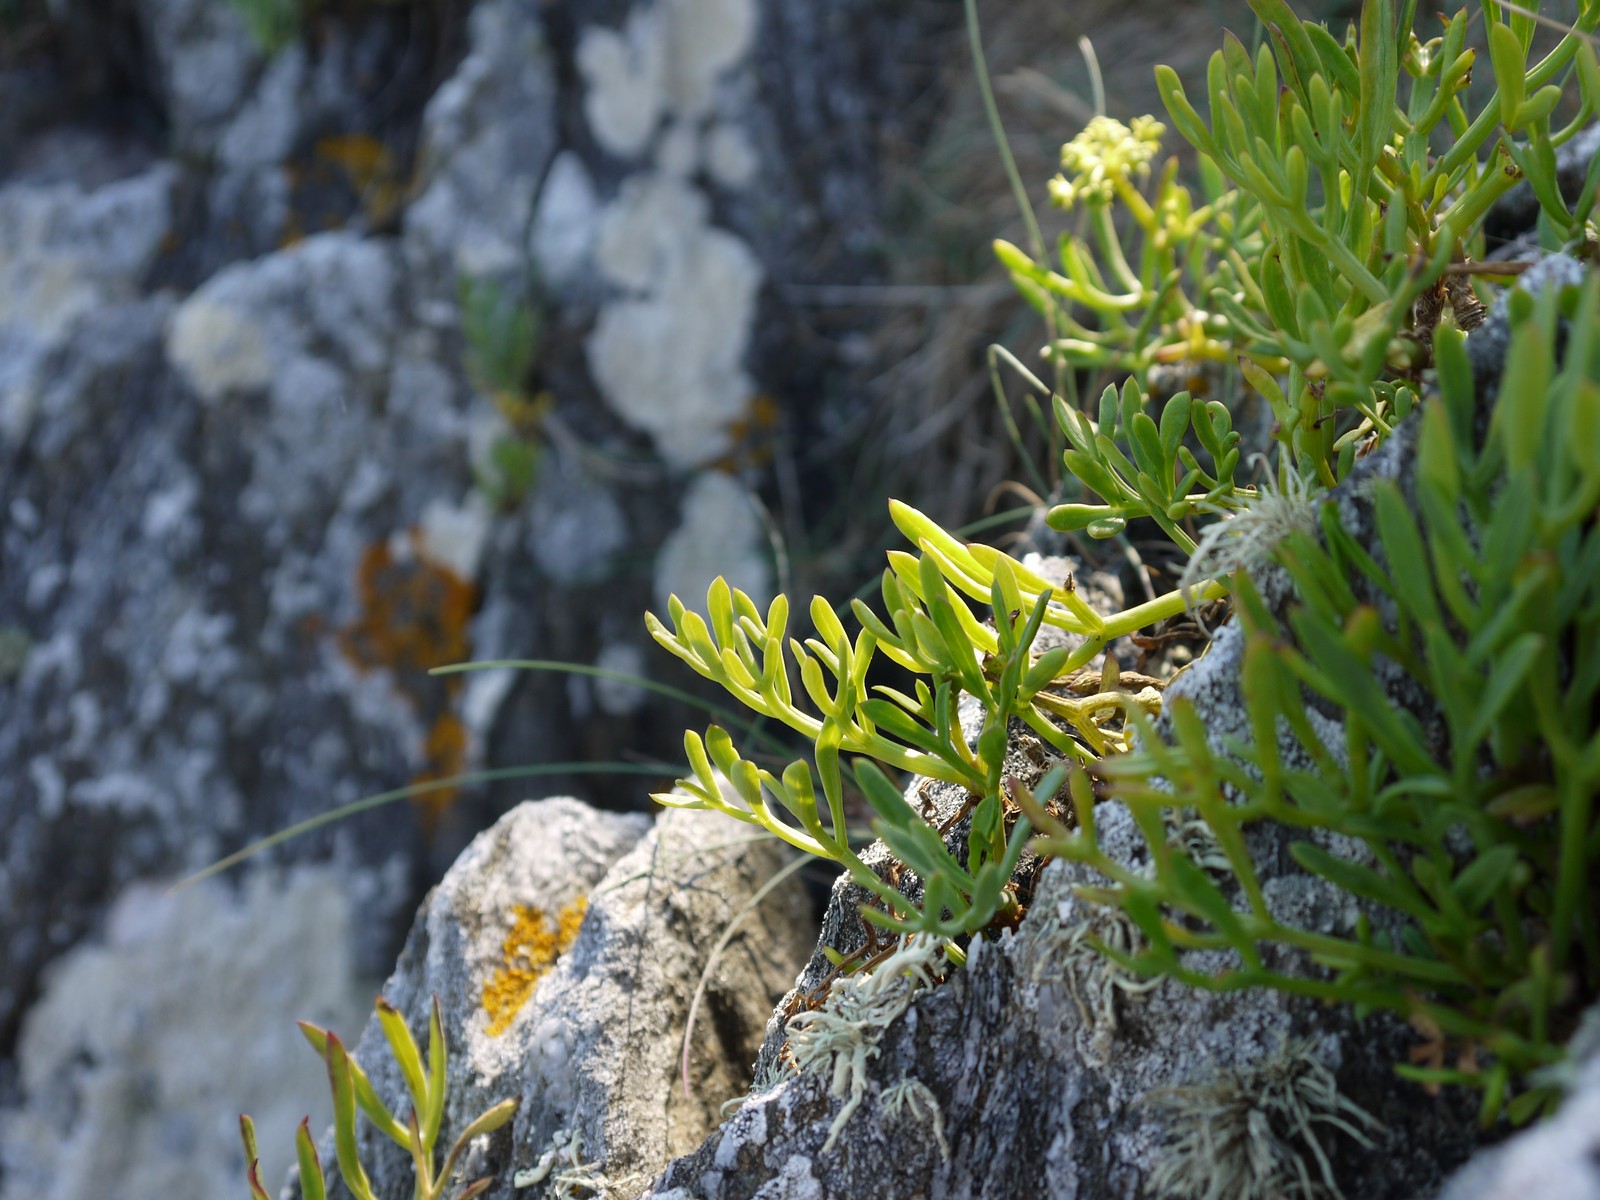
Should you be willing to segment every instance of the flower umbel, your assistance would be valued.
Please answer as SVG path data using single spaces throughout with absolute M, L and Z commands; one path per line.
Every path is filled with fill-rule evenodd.
M 1151 160 L 1158 151 L 1165 127 L 1151 116 L 1134 117 L 1131 128 L 1115 118 L 1097 116 L 1071 141 L 1062 146 L 1061 155 L 1063 173 L 1049 183 L 1051 201 L 1067 210 L 1080 198 L 1091 204 L 1110 202 L 1119 189 L 1128 186 L 1129 176 L 1147 177 Z

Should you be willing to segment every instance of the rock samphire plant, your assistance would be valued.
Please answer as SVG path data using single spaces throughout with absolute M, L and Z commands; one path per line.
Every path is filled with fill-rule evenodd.
M 461 1131 L 440 1165 L 435 1150 L 444 1115 L 447 1086 L 448 1049 L 438 1000 L 433 1001 L 425 1059 L 401 1013 L 380 996 L 376 1003 L 377 1018 L 413 1101 L 403 1122 L 389 1111 L 361 1067 L 336 1035 L 304 1021 L 299 1024 L 307 1040 L 326 1063 L 334 1107 L 333 1138 L 340 1180 L 354 1200 L 374 1200 L 374 1192 L 358 1155 L 357 1112 L 364 1113 L 372 1125 L 411 1154 L 414 1168 L 414 1200 L 471 1200 L 494 1183 L 493 1176 L 474 1180 L 453 1193 L 448 1192 L 463 1153 L 474 1139 L 502 1128 L 515 1114 L 521 1099 L 512 1097 L 489 1108 Z M 296 1132 L 300 1194 L 307 1200 L 326 1200 L 328 1184 L 307 1119 Z M 251 1200 L 271 1200 L 260 1178 L 256 1133 L 250 1117 L 240 1115 Z
M 790 637 L 787 598 L 762 609 L 719 579 L 702 618 L 677 600 L 648 626 L 661 644 L 757 712 L 811 741 L 812 754 L 779 770 L 745 759 L 722 727 L 685 737 L 692 772 L 662 803 L 718 809 L 845 867 L 872 898 L 862 917 L 894 932 L 936 934 L 950 946 L 1018 919 L 1015 868 L 1026 846 L 1092 866 L 1104 880 L 1078 893 L 1131 919 L 1139 944 L 1101 949 L 1129 971 L 1211 989 L 1265 987 L 1403 1017 L 1424 1037 L 1423 1060 L 1397 1068 L 1418 1081 L 1480 1088 L 1483 1118 L 1524 1120 L 1556 1102 L 1550 1074 L 1584 1004 L 1600 993 L 1600 824 L 1600 293 L 1589 274 L 1600 157 L 1563 190 L 1557 152 L 1592 121 L 1600 95 L 1596 0 L 1581 3 L 1575 25 L 1540 39 L 1537 12 L 1488 0 L 1456 14 L 1429 40 L 1414 32 L 1416 3 L 1370 0 L 1343 38 L 1277 0 L 1249 0 L 1260 24 L 1255 49 L 1230 34 L 1209 65 L 1204 118 L 1170 70 L 1156 72 L 1170 122 L 1196 152 L 1203 203 L 1180 183 L 1176 161 L 1154 170 L 1163 125 L 1098 118 L 1066 146 L 1053 197 L 1085 221 L 1053 249 L 996 247 L 1019 287 L 1045 318 L 1057 388 L 1026 377 L 1054 406 L 1068 472 L 1089 495 L 1049 511 L 1053 528 L 1115 538 L 1133 521 L 1154 521 L 1191 560 L 1182 588 L 1110 618 L 993 548 L 963 543 L 903 504 L 891 513 L 916 551 L 891 553 L 879 611 L 853 601 L 854 635 L 825 600 L 810 604 L 811 637 Z M 1247 736 L 1216 737 L 1188 701 L 1119 688 L 1114 662 L 1088 670 L 1110 642 L 1226 592 L 1236 617 Z M 1271 843 L 1341 898 L 1352 919 L 1343 933 L 1299 929 L 1275 917 L 1253 856 Z M 862 862 L 845 831 L 845 788 L 850 781 L 876 814 L 874 832 L 923 885 L 916 902 Z M 897 770 L 965 787 L 971 819 L 963 842 L 930 823 L 889 778 Z M 1512 262 L 1489 262 L 1483 225 L 1494 203 L 1523 184 L 1538 202 L 1537 228 Z M 1232 408 L 1249 388 L 1270 404 L 1275 423 L 1260 485 L 1246 485 Z M 1096 842 L 1096 804 L 1125 804 L 1149 844 L 1145 866 L 1112 860 Z M 1218 395 L 1150 397 L 1157 372 L 1220 366 Z M 1006 752 L 1024 728 L 1058 760 L 1029 786 L 1007 774 Z M 1085 368 L 1126 375 L 1089 409 L 1068 399 Z M 1556 260 L 1538 297 L 1504 285 L 1545 255 Z M 868 678 L 880 654 L 912 675 L 908 691 Z M 1032 651 L 1044 623 L 1078 635 L 1075 648 Z M 1473 342 L 1510 329 L 1503 360 Z M 1484 326 L 1488 300 L 1505 316 Z

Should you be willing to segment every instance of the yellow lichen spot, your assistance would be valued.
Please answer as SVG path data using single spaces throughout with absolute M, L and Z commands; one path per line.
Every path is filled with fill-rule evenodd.
M 586 898 L 580 897 L 559 910 L 553 927 L 547 914 L 533 906 L 517 905 L 513 927 L 504 940 L 502 951 L 503 964 L 483 986 L 482 1006 L 490 1019 L 487 1031 L 490 1036 L 498 1036 L 506 1031 L 517 1014 L 532 994 L 538 982 L 576 939 L 586 911 Z

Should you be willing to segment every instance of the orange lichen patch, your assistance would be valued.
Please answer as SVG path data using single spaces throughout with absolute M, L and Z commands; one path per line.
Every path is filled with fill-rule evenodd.
M 475 590 L 470 582 L 419 555 L 403 560 L 397 559 L 386 540 L 368 548 L 358 569 L 357 582 L 360 616 L 340 633 L 340 643 L 350 661 L 362 669 L 390 668 L 400 675 L 425 672 L 433 667 L 464 660 L 469 654 L 468 622 L 475 602 Z
M 765 393 L 759 393 L 749 398 L 746 412 L 728 425 L 728 433 L 734 448 L 716 464 L 721 469 L 732 472 L 765 466 L 772 461 L 775 440 L 781 428 L 782 410 L 777 398 Z
M 279 243 L 290 246 L 315 230 L 345 227 L 357 209 L 369 228 L 376 231 L 393 230 L 410 196 L 410 185 L 393 151 L 377 138 L 361 132 L 321 138 L 307 153 L 285 162 L 282 167 L 289 189 L 289 211 Z
M 397 170 L 392 153 L 380 140 L 367 134 L 356 133 L 323 137 L 314 144 L 314 155 L 343 169 L 355 186 L 364 189 L 380 179 L 394 176 Z
M 343 171 L 351 186 L 361 198 L 364 213 L 373 227 L 382 228 L 394 220 L 406 200 L 406 187 L 393 153 L 381 141 L 367 134 L 348 134 L 321 138 L 314 147 L 315 157 Z
M 451 778 L 463 773 L 467 765 L 468 731 L 463 721 L 452 712 L 444 712 L 430 726 L 424 748 L 424 754 L 429 767 L 414 779 L 413 784 Z M 425 828 L 432 831 L 458 798 L 459 789 L 452 786 L 418 796 L 415 801 Z
M 487 1031 L 491 1037 L 503 1034 L 532 994 L 539 981 L 576 939 L 586 911 L 587 899 L 581 896 L 559 910 L 553 926 L 547 914 L 533 906 L 517 905 L 513 927 L 503 942 L 502 965 L 483 986 L 482 1006 L 490 1019 Z
M 429 782 L 460 775 L 468 763 L 468 729 L 453 709 L 464 684 L 461 676 L 431 677 L 426 672 L 434 667 L 467 660 L 471 654 L 469 622 L 476 602 L 474 585 L 416 551 L 405 557 L 397 555 L 387 540 L 367 548 L 357 571 L 358 616 L 338 632 L 337 641 L 346 658 L 361 671 L 384 669 L 392 671 L 395 685 L 425 721 L 424 768 L 411 782 Z M 425 830 L 432 831 L 458 796 L 457 789 L 447 788 L 425 794 L 417 800 Z M 419 536 L 412 531 L 412 542 L 415 547 Z

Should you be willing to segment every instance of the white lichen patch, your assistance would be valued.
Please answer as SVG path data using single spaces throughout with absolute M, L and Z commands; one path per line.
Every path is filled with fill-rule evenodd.
M 603 217 L 596 257 L 605 279 L 624 293 L 603 308 L 587 346 L 590 368 L 609 406 L 631 425 L 649 435 L 664 460 L 673 467 L 690 468 L 719 458 L 731 448 L 727 426 L 742 414 L 757 388 L 744 367 L 762 275 L 760 262 L 744 241 L 708 223 L 706 198 L 682 182 L 656 172 L 630 179 Z
M 659 612 L 667 612 L 669 598 L 675 594 L 687 602 L 701 599 L 718 575 L 764 608 L 772 596 L 772 584 L 766 556 L 763 524 L 748 491 L 738 482 L 722 472 L 705 472 L 692 479 L 682 504 L 682 522 L 663 545 L 657 560 L 654 589 Z
M 1184 1087 L 1156 1089 L 1146 1100 L 1169 1113 L 1171 1138 L 1151 1175 L 1150 1186 L 1157 1195 L 1193 1200 L 1266 1200 L 1287 1195 L 1340 1198 L 1331 1155 L 1321 1138 L 1337 1131 L 1364 1148 L 1373 1145 L 1366 1132 L 1378 1129 L 1378 1121 L 1340 1092 L 1334 1073 L 1319 1060 L 1310 1041 L 1293 1039 L 1262 1061 L 1249 1066 L 1214 1070 L 1200 1082 Z
M 599 1161 L 583 1162 L 583 1140 L 581 1130 L 564 1129 L 558 1129 L 534 1166 L 517 1172 L 512 1179 L 513 1188 L 521 1190 L 543 1184 L 543 1195 L 553 1200 L 586 1200 L 607 1194 L 608 1188 Z
M 470 581 L 476 578 L 493 517 L 489 504 L 479 491 L 471 491 L 456 506 L 439 499 L 430 500 L 424 508 L 418 525 L 419 551 L 425 559 L 448 569 L 461 579 Z
M 585 86 L 584 110 L 591 129 L 600 145 L 610 153 L 627 159 L 645 150 L 664 115 L 696 121 L 711 113 L 717 82 L 746 57 L 754 42 L 758 16 L 754 0 L 661 0 L 656 5 L 635 7 L 620 30 L 596 26 L 585 30 L 578 44 L 577 65 Z
M 569 149 L 556 157 L 541 189 L 529 235 L 529 249 L 542 281 L 550 286 L 559 288 L 577 277 L 588 261 L 598 230 L 598 200 L 593 182 L 580 157 Z
M 670 43 L 667 62 L 668 101 L 674 111 L 685 117 L 700 117 L 711 111 L 716 81 L 746 57 L 754 43 L 758 17 L 755 0 L 664 0 L 663 7 L 668 19 L 665 31 Z
M 1240 569 L 1258 571 L 1270 562 L 1276 547 L 1294 532 L 1311 533 L 1316 529 L 1317 516 L 1324 496 L 1313 478 L 1303 479 L 1290 468 L 1281 487 L 1262 486 L 1248 505 L 1206 527 L 1179 581 L 1179 589 L 1187 596 L 1204 581 L 1227 576 Z
M 274 372 L 266 335 L 256 320 L 239 308 L 199 294 L 183 305 L 174 316 L 167 342 L 167 354 L 202 399 L 214 403 L 231 393 L 263 389 L 270 383 Z
M 392 359 L 397 283 L 392 251 L 386 245 L 342 232 L 314 236 L 284 251 L 223 269 L 201 286 L 178 308 L 167 331 L 166 354 L 204 400 L 215 403 L 240 393 L 270 389 L 274 408 L 284 419 L 348 423 L 345 413 L 353 394 L 352 377 L 377 376 L 387 370 Z M 295 489 L 279 477 L 274 485 L 276 496 L 292 495 Z
M 591 130 L 604 150 L 620 157 L 633 157 L 644 149 L 658 122 L 665 105 L 666 41 L 662 34 L 660 15 L 656 9 L 642 6 L 634 9 L 621 30 L 591 27 L 582 34 L 575 59 L 586 88 L 583 108 Z
M 925 933 L 914 936 L 871 971 L 836 978 L 821 1009 L 798 1014 L 787 1023 L 791 1050 L 802 1072 L 830 1076 L 832 1096 L 847 1100 L 831 1124 L 823 1152 L 832 1150 L 843 1128 L 866 1096 L 868 1060 L 879 1055 L 879 1042 L 889 1025 L 907 1010 L 918 988 L 933 986 L 936 962 L 941 958 L 943 941 Z
M 886 1118 L 893 1122 L 907 1122 L 931 1127 L 943 1160 L 949 1162 L 951 1152 L 944 1125 L 943 1114 L 936 1095 L 927 1085 L 913 1078 L 907 1078 L 882 1090 L 879 1097 Z
M 706 133 L 704 154 L 706 167 L 713 180 L 728 190 L 741 190 L 753 182 L 760 166 L 758 153 L 745 130 L 741 126 L 728 122 L 718 122 Z
M 1080 1022 L 1075 1033 L 1075 1047 L 1086 1065 L 1100 1070 L 1110 1064 L 1120 1026 L 1118 1006 L 1128 999 L 1142 996 L 1160 986 L 1161 978 L 1142 978 L 1129 972 L 1104 953 L 1103 947 L 1129 956 L 1143 949 L 1141 934 L 1121 909 L 1095 906 L 1075 897 L 1062 901 L 1055 912 L 1045 910 L 1035 924 L 1041 952 L 1035 959 L 1031 976 L 1035 983 L 1061 979 L 1079 1014 Z

